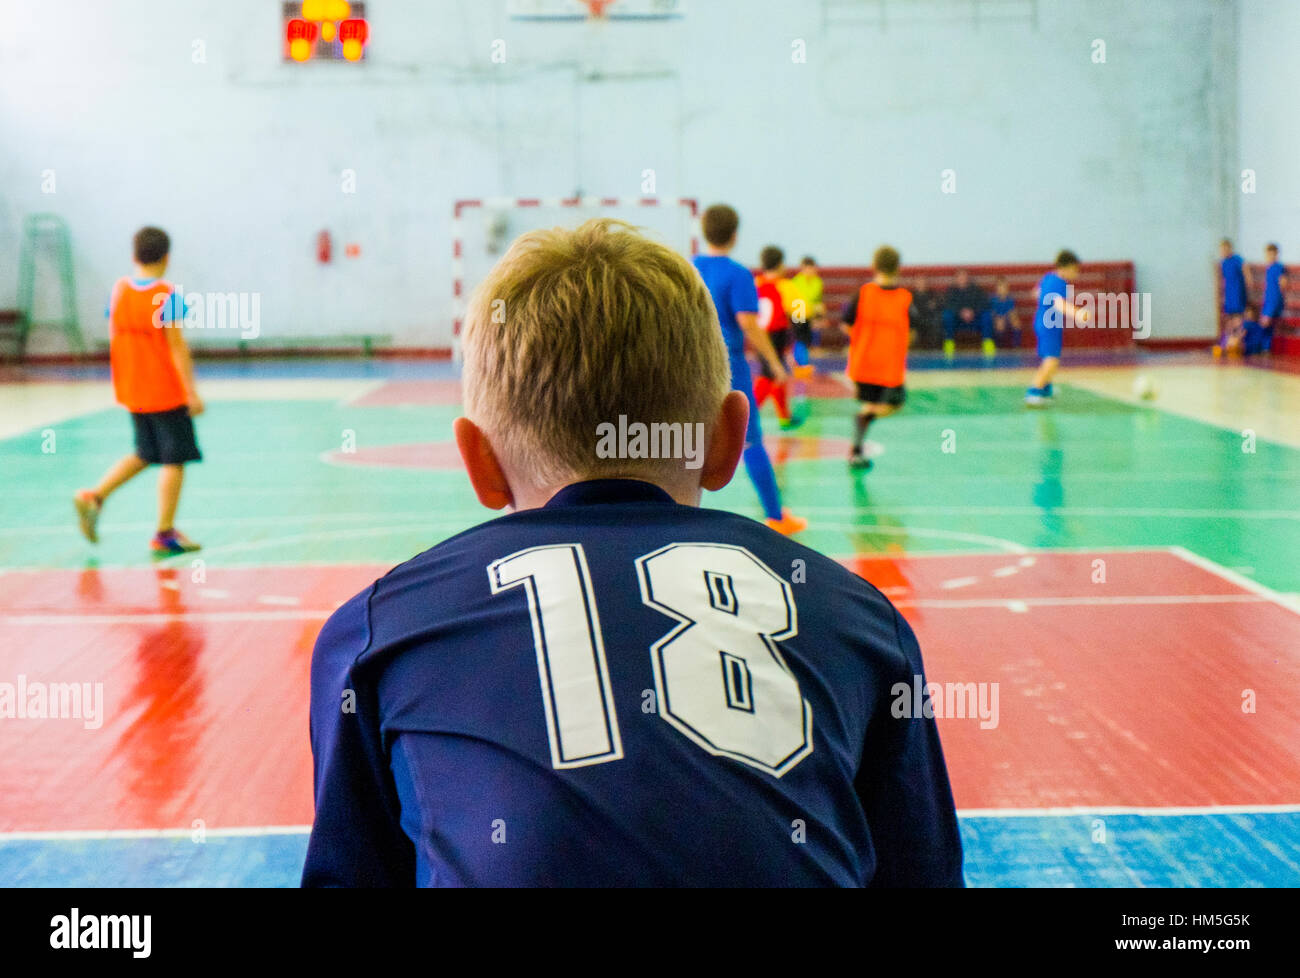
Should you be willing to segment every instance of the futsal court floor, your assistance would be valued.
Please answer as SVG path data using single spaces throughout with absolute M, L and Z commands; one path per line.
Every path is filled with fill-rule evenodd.
M 873 472 L 852 475 L 844 465 L 853 404 L 836 373 L 815 378 L 810 422 L 787 435 L 765 414 L 765 430 L 788 506 L 812 524 L 799 539 L 867 577 L 893 599 L 918 633 L 931 683 L 976 683 L 997 711 L 939 721 L 965 842 L 967 881 L 974 886 L 1300 886 L 1300 374 L 1280 363 L 1262 370 L 1186 353 L 1065 369 L 1056 406 L 1036 413 L 1021 406 L 1027 367 L 914 369 L 905 411 L 872 427 L 879 453 Z M 296 885 L 313 810 L 307 722 L 309 657 L 317 631 L 334 608 L 391 566 L 490 515 L 475 502 L 450 439 L 460 397 L 453 366 L 423 360 L 201 362 L 198 379 L 209 410 L 197 423 L 205 461 L 189 470 L 177 526 L 205 545 L 201 553 L 155 564 L 146 551 L 155 509 L 155 478 L 145 474 L 109 501 L 96 548 L 78 536 L 69 499 L 130 447 L 128 418 L 113 406 L 105 368 L 32 368 L 0 375 L 0 683 L 102 683 L 103 715 L 92 719 L 0 718 L 0 885 Z M 744 473 L 706 504 L 760 516 Z M 1154 402 L 1132 396 L 1137 373 L 1155 380 Z

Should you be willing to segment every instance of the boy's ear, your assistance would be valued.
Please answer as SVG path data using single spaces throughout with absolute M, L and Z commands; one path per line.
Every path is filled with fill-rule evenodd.
M 718 491 L 731 481 L 744 451 L 749 418 L 749 404 L 744 392 L 730 391 L 724 399 L 713 427 L 701 470 L 700 487 L 710 491 Z
M 461 417 L 454 420 L 453 429 L 455 439 L 473 488 L 481 504 L 490 509 L 497 510 L 513 505 L 513 496 L 501 466 L 484 432 L 468 418 Z

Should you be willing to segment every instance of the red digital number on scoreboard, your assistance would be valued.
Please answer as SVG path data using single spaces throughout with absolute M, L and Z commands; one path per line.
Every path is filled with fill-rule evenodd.
M 286 2 L 282 4 L 283 20 L 284 60 L 293 62 L 322 61 L 360 61 L 365 59 L 369 36 L 369 27 L 365 15 L 365 3 L 342 0 L 300 0 L 300 2 Z

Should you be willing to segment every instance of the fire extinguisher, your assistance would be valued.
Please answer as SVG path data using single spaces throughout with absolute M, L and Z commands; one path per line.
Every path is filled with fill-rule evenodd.
M 326 264 L 331 261 L 332 242 L 330 233 L 326 230 L 319 231 L 317 242 L 317 256 L 319 263 Z

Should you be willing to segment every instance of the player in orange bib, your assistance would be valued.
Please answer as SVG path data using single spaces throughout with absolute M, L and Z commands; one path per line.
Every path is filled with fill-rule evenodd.
M 109 302 L 111 371 L 116 400 L 130 412 L 135 436 L 135 451 L 116 462 L 95 489 L 80 489 L 73 498 L 82 532 L 91 543 L 97 542 L 97 522 L 106 498 L 118 488 L 150 465 L 160 465 L 158 529 L 150 545 L 154 557 L 169 557 L 198 550 L 200 546 L 183 535 L 173 525 L 187 463 L 201 460 L 192 419 L 205 409 L 196 391 L 190 354 L 183 337 L 184 313 L 183 299 L 164 278 L 171 241 L 163 230 L 147 226 L 136 233 L 133 243 L 136 274 L 116 281 Z
M 850 468 L 869 469 L 873 463 L 863 455 L 863 445 L 869 426 L 875 419 L 894 413 L 905 401 L 905 367 L 910 335 L 911 292 L 897 284 L 901 258 L 897 250 L 889 246 L 881 246 L 873 257 L 874 280 L 865 284 L 844 308 L 842 329 L 849 335 L 848 377 L 856 384 L 856 397 L 860 404 L 856 418 L 853 444 L 849 460 Z

